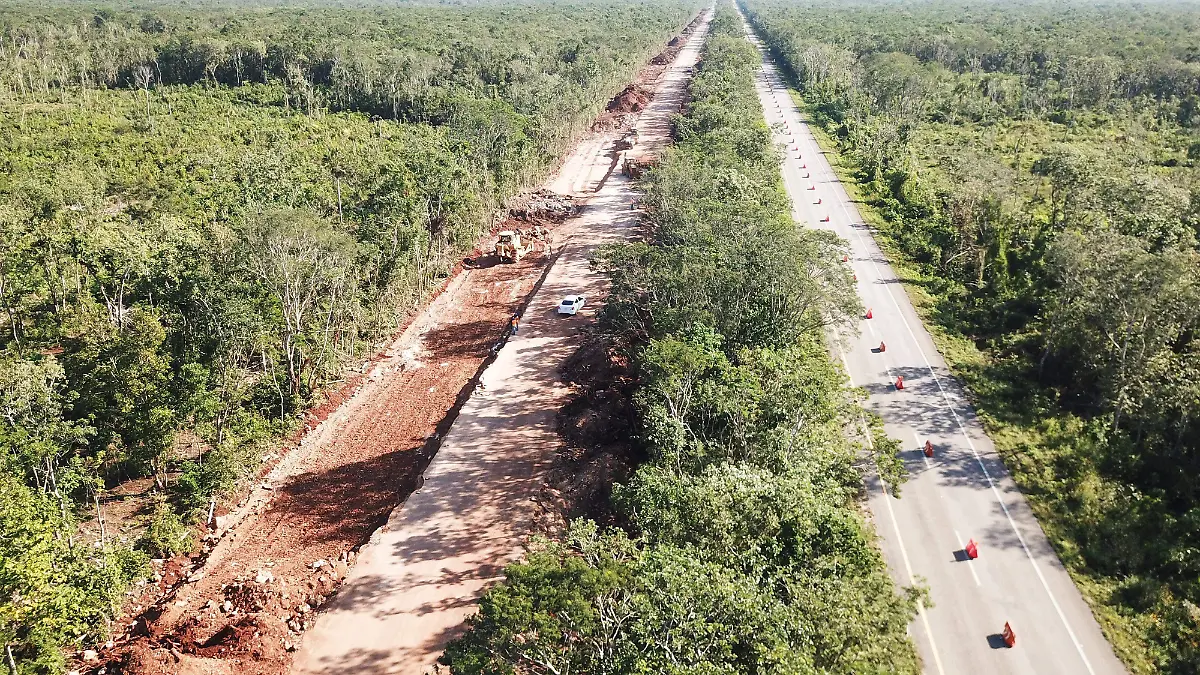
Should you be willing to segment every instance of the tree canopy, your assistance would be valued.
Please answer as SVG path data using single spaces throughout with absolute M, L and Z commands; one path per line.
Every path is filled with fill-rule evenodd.
M 1200 540 L 1200 448 L 1197 421 L 1200 318 L 1196 311 L 1200 266 L 1200 120 L 1196 113 L 1200 92 L 1200 10 L 1188 4 L 974 3 L 955 2 L 816 4 L 804 8 L 770 0 L 748 0 L 749 15 L 793 78 L 812 116 L 828 134 L 870 199 L 882 235 L 909 277 L 920 281 L 926 317 L 942 326 L 951 361 L 970 387 L 990 431 L 1076 578 L 1123 659 L 1137 672 L 1186 673 L 1200 668 L 1196 540 Z
M 596 260 L 614 282 L 600 324 L 615 345 L 632 355 L 638 371 L 634 404 L 648 460 L 612 496 L 625 527 L 602 528 L 586 518 L 575 521 L 565 542 L 542 545 L 506 571 L 506 581 L 486 593 L 465 637 L 451 644 L 442 660 L 456 673 L 811 673 L 920 672 L 919 660 L 906 632 L 920 590 L 897 590 L 858 506 L 861 478 L 855 464 L 859 449 L 846 430 L 859 411 L 823 341 L 823 327 L 858 313 L 848 273 L 839 264 L 840 242 L 792 222 L 775 152 L 752 84 L 760 58 L 744 36 L 733 6 L 719 5 L 685 113 L 676 122 L 676 144 L 646 179 L 647 241 L 609 247 Z

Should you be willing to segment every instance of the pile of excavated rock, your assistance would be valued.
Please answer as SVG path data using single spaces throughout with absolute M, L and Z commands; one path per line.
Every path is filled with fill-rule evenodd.
M 540 189 L 515 198 L 508 209 L 510 218 L 531 222 L 547 220 L 555 222 L 559 222 L 575 214 L 578 208 L 573 197 L 556 193 L 545 189 Z

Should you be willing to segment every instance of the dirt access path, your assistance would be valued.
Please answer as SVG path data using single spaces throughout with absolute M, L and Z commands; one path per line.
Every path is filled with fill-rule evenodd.
M 584 217 L 553 229 L 558 264 L 548 271 L 546 256 L 531 254 L 515 265 L 495 265 L 478 250 L 474 257 L 484 264 L 460 271 L 395 341 L 344 389 L 339 405 L 277 463 L 233 513 L 221 517 L 200 558 L 168 561 L 158 582 L 132 610 L 128 632 L 83 669 L 92 673 L 273 674 L 288 672 L 300 637 L 353 569 L 351 580 L 320 625 L 327 625 L 371 589 L 390 588 L 403 595 L 404 582 L 382 587 L 363 580 L 378 557 L 373 544 L 356 567 L 357 550 L 384 522 L 391 533 L 402 512 L 436 519 L 445 512 L 422 505 L 433 495 L 487 497 L 491 507 L 529 498 L 514 485 L 466 487 L 469 482 L 508 471 L 528 476 L 527 460 L 553 455 L 553 415 L 563 393 L 551 382 L 558 356 L 584 317 L 552 324 L 539 303 L 527 311 L 520 336 L 502 350 L 480 387 L 484 396 L 469 401 L 513 312 L 523 306 L 540 283 L 546 284 L 541 303 L 565 288 L 580 289 L 570 278 L 587 274 L 586 255 L 616 222 L 603 216 L 622 210 L 621 226 L 628 225 L 631 194 L 625 193 L 601 192 Z M 613 166 L 610 147 L 625 130 L 609 116 L 599 132 L 582 141 L 550 186 L 561 193 L 591 194 L 600 189 Z M 484 579 L 495 575 L 504 560 L 479 548 L 473 559 L 486 566 L 482 575 L 462 575 L 467 600 L 427 601 L 422 625 L 458 625 Z M 640 87 L 663 90 L 644 117 L 662 128 L 679 104 L 681 68 L 649 66 L 638 79 Z M 513 431 L 475 458 L 508 465 L 462 463 L 463 435 L 486 427 L 490 434 Z M 421 558 L 459 557 L 473 542 L 448 535 L 427 537 Z M 459 518 L 469 515 L 475 529 L 486 532 L 499 511 L 470 511 L 467 503 L 450 506 Z M 313 660 L 327 664 L 333 653 L 305 648 L 298 662 L 302 673 Z M 434 452 L 441 458 L 425 474 L 429 485 L 409 499 Z M 480 404 L 529 406 L 516 413 L 511 407 L 480 413 Z M 646 143 L 664 145 L 668 138 L 640 129 Z M 503 534 L 510 549 L 519 542 L 516 529 Z M 514 381 L 526 392 L 512 399 Z M 490 245 L 494 237 L 481 238 L 481 246 Z M 445 474 L 453 466 L 464 475 Z M 567 332 L 552 338 L 549 329 Z M 395 650 L 380 658 L 398 658 Z M 540 416 L 549 409 L 549 424 Z M 535 373 L 543 380 L 524 380 Z
M 480 386 L 467 402 L 424 475 L 423 486 L 395 511 L 362 551 L 343 588 L 306 636 L 292 671 L 301 675 L 429 673 L 448 640 L 457 635 L 483 589 L 500 577 L 503 566 L 517 556 L 538 512 L 543 476 L 561 442 L 555 428 L 555 416 L 567 401 L 569 390 L 559 377 L 559 368 L 581 343 L 579 332 L 591 321 L 605 289 L 605 278 L 589 268 L 590 253 L 601 244 L 629 240 L 638 221 L 631 181 L 614 171 L 588 201 L 582 213 L 559 228 L 570 237 L 530 302 L 518 335 L 511 340 L 483 375 Z M 708 22 L 694 33 L 662 80 L 654 98 L 637 123 L 642 153 L 662 148 L 669 140 L 667 120 L 682 104 L 689 67 L 695 64 Z M 612 164 L 612 150 L 575 157 L 563 170 L 562 181 L 590 174 Z M 563 294 L 585 294 L 590 300 L 579 316 L 559 317 L 555 311 Z

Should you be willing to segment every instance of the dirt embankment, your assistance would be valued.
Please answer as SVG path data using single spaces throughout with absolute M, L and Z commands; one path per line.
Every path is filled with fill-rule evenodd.
M 645 458 L 631 439 L 634 432 L 635 411 L 631 402 L 635 382 L 633 369 L 628 359 L 597 336 L 590 336 L 563 366 L 561 372 L 573 389 L 573 396 L 560 412 L 557 419 L 558 431 L 564 443 L 547 477 L 549 496 L 558 501 L 566 518 L 587 517 L 603 524 L 617 524 L 610 500 L 612 484 L 626 481 Z
M 422 473 L 504 337 L 511 315 L 520 311 L 544 272 L 552 247 L 527 255 L 516 264 L 500 264 L 490 252 L 497 230 L 542 227 L 553 241 L 555 224 L 575 211 L 572 202 L 541 190 L 513 203 L 507 219 L 502 219 L 399 338 L 309 414 L 304 432 L 264 469 L 257 484 L 232 513 L 223 513 L 197 554 L 160 563 L 155 578 L 130 603 L 111 644 L 79 669 L 88 673 L 167 674 L 280 674 L 288 671 L 292 651 L 317 612 L 339 589 L 360 547 L 420 483 Z M 584 417 L 573 420 L 565 410 L 562 424 L 575 430 L 577 453 L 563 460 L 556 476 L 572 503 L 607 502 L 606 488 L 621 471 L 617 465 L 630 462 L 602 458 L 624 454 L 614 449 L 619 427 L 623 411 L 601 412 L 607 395 L 588 375 L 609 361 L 607 350 L 574 358 Z M 634 85 L 613 102 L 614 109 L 643 107 L 650 98 Z M 591 447 L 595 439 L 609 439 L 602 449 Z M 638 82 L 658 79 L 644 74 Z
M 593 123 L 591 128 L 595 133 L 619 128 L 629 125 L 654 97 L 653 86 L 687 43 L 688 38 L 701 23 L 701 14 L 689 24 L 680 35 L 673 38 L 662 52 L 654 57 L 639 74 L 636 80 L 614 97 Z
M 635 83 L 627 86 L 606 108 L 607 112 L 624 113 L 640 113 L 651 100 L 653 93 L 639 84 Z
M 465 264 L 467 268 L 379 359 L 311 417 L 311 430 L 274 470 L 285 475 L 266 474 L 249 499 L 243 520 L 218 536 L 210 533 L 197 556 L 169 561 L 159 571 L 157 580 L 133 606 L 127 629 L 88 671 L 113 673 L 285 673 L 290 651 L 321 605 L 336 591 L 354 560 L 356 550 L 416 486 L 421 474 L 504 333 L 509 319 L 523 305 L 545 267 L 549 251 L 527 255 L 515 264 L 500 264 L 485 250 L 495 239 L 488 234 Z M 572 210 L 561 207 L 564 201 L 542 193 L 530 196 L 502 227 L 537 225 L 549 231 Z
M 610 101 L 606 108 L 592 124 L 591 129 L 595 132 L 601 132 L 628 126 L 632 123 L 653 98 L 653 91 L 646 85 L 654 79 L 639 78 L 638 82 L 632 83 Z M 654 70 L 662 71 L 661 67 Z

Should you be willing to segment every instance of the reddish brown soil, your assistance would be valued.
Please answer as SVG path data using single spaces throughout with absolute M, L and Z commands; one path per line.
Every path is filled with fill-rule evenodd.
M 641 112 L 652 98 L 652 92 L 638 84 L 634 83 L 629 85 L 616 97 L 609 103 L 606 109 L 608 112 L 621 113 L 634 113 Z
M 664 66 L 649 66 L 643 72 L 637 82 L 630 84 L 608 104 L 604 112 L 599 115 L 591 127 L 593 131 L 601 131 L 614 129 L 627 126 L 632 123 L 653 97 L 653 91 L 644 86 L 655 81 L 665 68 Z
M 672 63 L 686 43 L 699 21 L 699 17 L 679 35 L 673 38 L 662 52 L 654 57 L 639 73 L 635 82 L 629 85 L 609 103 L 605 111 L 601 113 L 593 123 L 591 129 L 595 131 L 604 131 L 626 126 L 649 102 L 653 96 L 652 85 L 657 82 L 667 67 Z
M 382 389 L 340 430 L 334 442 L 312 454 L 301 473 L 279 485 L 267 507 L 232 531 L 233 549 L 218 562 L 200 567 L 203 576 L 188 583 L 183 568 L 190 560 L 171 561 L 159 582 L 164 597 L 137 616 L 135 628 L 104 655 L 108 673 L 178 673 L 186 661 L 194 672 L 284 673 L 294 638 L 343 579 L 356 550 L 412 490 L 417 477 L 437 447 L 435 433 L 445 431 L 514 312 L 540 276 L 546 258 L 531 254 L 515 265 L 479 265 L 454 292 L 451 311 L 424 338 L 423 366 L 390 374 Z M 314 412 L 312 426 L 351 392 L 345 390 Z M 184 656 L 230 662 L 206 664 Z
M 670 64 L 675 58 L 687 41 L 685 36 L 690 34 L 692 26 L 689 26 L 689 30 L 684 33 L 684 36 L 677 36 L 670 41 L 665 50 L 651 60 L 650 64 L 660 66 Z
M 126 628 L 101 654 L 99 662 L 83 664 L 85 672 L 113 674 L 246 674 L 277 675 L 288 671 L 294 646 L 321 606 L 338 590 L 359 548 L 413 490 L 420 476 L 505 332 L 511 314 L 524 304 L 543 273 L 547 257 L 534 253 L 511 265 L 501 265 L 479 251 L 490 249 L 495 237 L 483 236 L 475 252 L 455 272 L 470 269 L 462 284 L 445 284 L 437 293 L 452 293 L 433 327 L 422 335 L 421 367 L 400 367 L 386 372 L 378 387 L 337 429 L 331 441 L 287 448 L 287 453 L 301 453 L 301 469 L 273 486 L 271 498 L 217 540 L 211 535 L 197 554 L 158 564 L 154 581 L 131 600 L 123 621 Z M 611 471 L 624 471 L 600 455 L 625 456 L 626 450 L 602 452 L 579 444 L 578 461 L 563 476 L 587 472 L 589 486 L 611 484 Z M 364 375 L 351 376 L 306 416 L 306 423 L 293 442 L 343 406 L 363 385 Z M 616 410 L 586 414 L 587 420 L 565 423 L 584 435 L 618 423 L 626 410 Z M 645 106 L 645 89 L 630 85 L 614 103 L 614 108 Z M 581 400 L 595 402 L 606 397 L 591 384 L 581 384 Z M 607 499 L 585 486 L 571 501 L 588 502 Z M 658 76 L 644 71 L 638 82 L 655 80 Z M 546 226 L 556 218 L 528 218 Z M 220 546 L 221 554 L 205 558 Z M 260 475 L 279 462 L 277 457 Z

